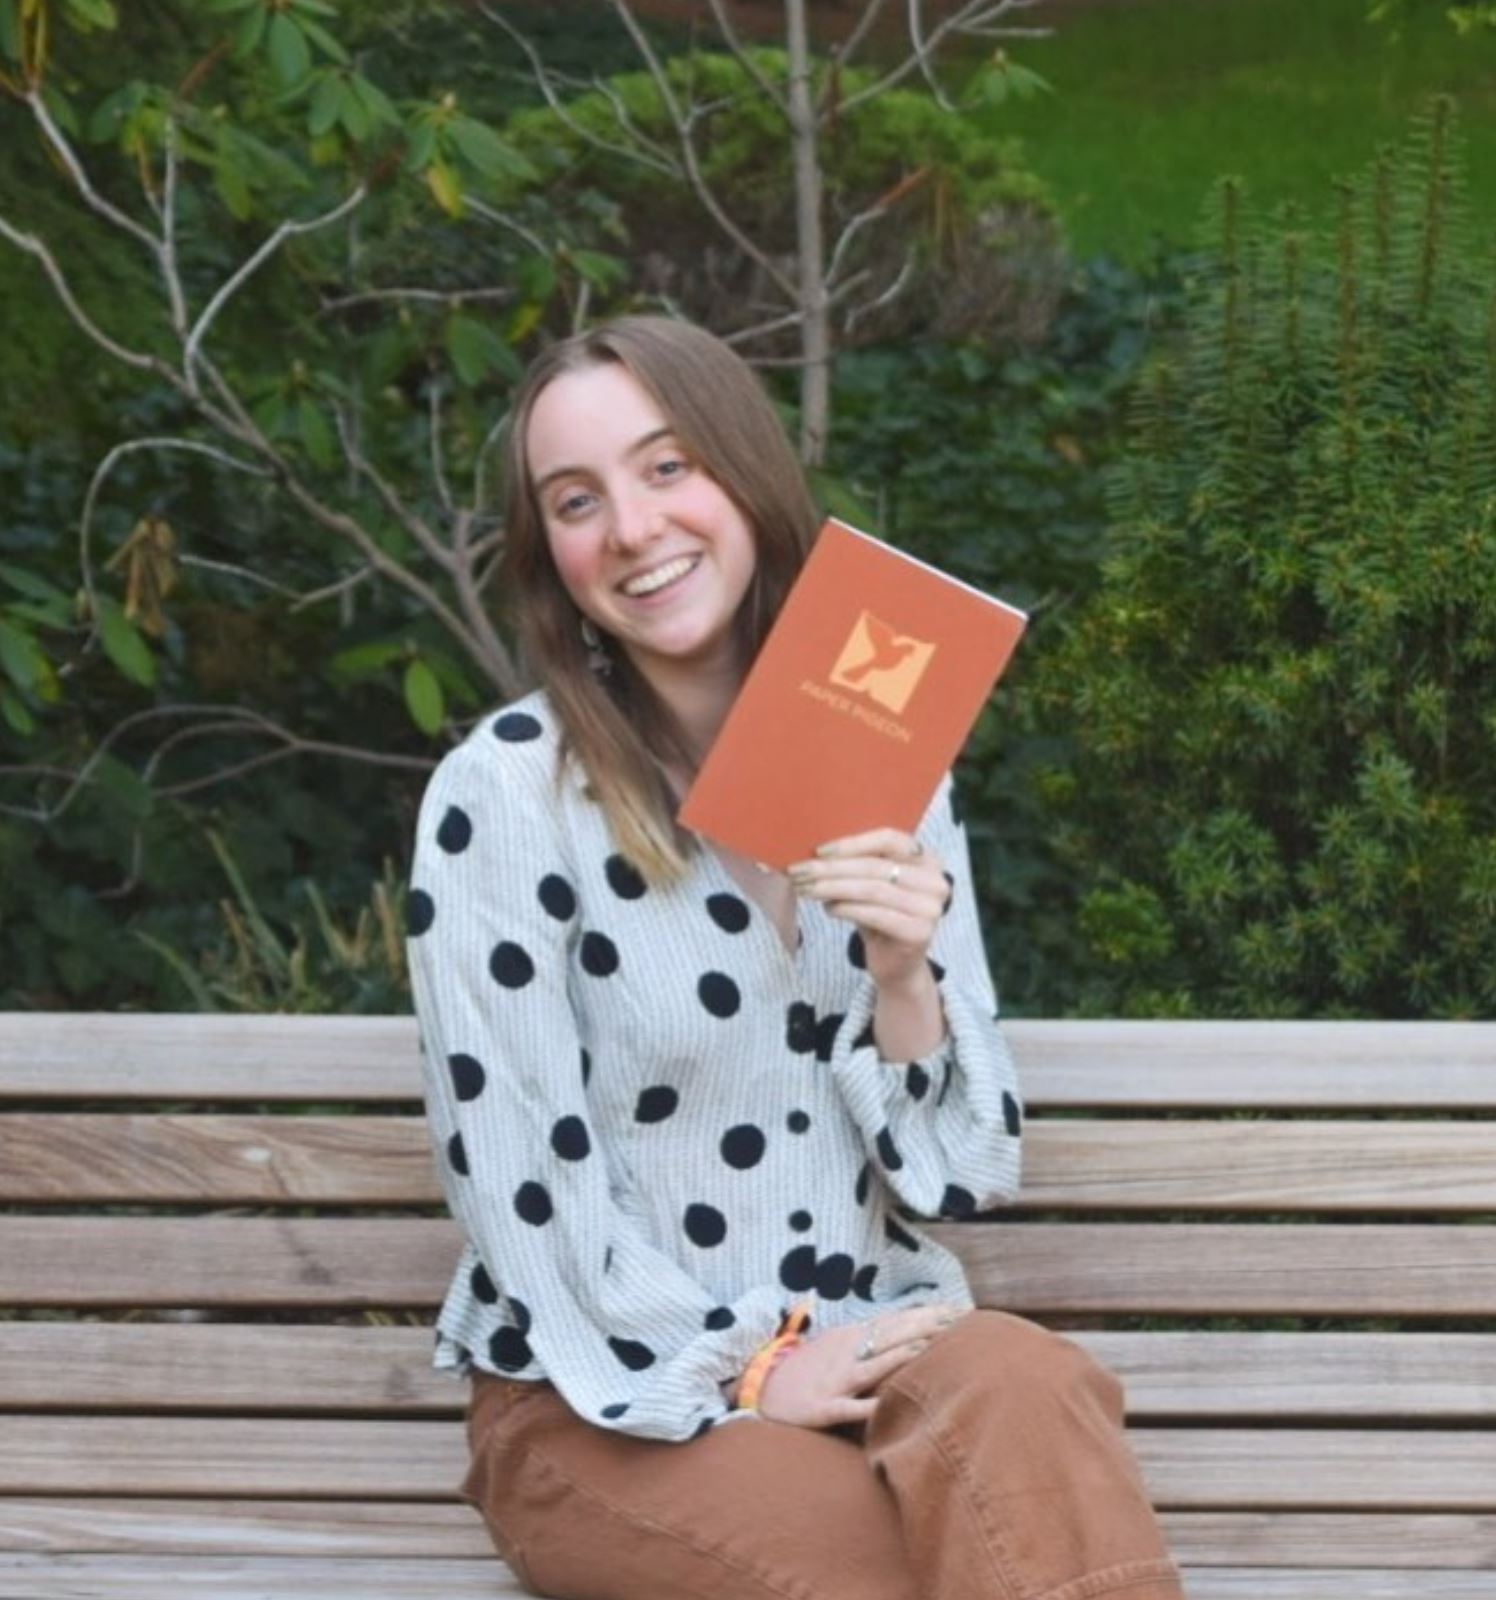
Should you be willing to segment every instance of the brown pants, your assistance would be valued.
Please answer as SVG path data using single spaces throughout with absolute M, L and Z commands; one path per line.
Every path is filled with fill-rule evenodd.
M 961 1319 L 883 1383 L 873 1419 L 860 1427 L 819 1432 L 758 1419 L 733 1420 L 686 1444 L 649 1441 L 601 1429 L 576 1417 L 551 1385 L 477 1377 L 468 1421 L 472 1464 L 462 1492 L 483 1514 L 495 1544 L 528 1589 L 561 1600 L 1081 1600 L 1116 1594 L 1127 1600 L 1180 1600 L 1181 1590 L 1122 1429 L 1122 1385 L 1074 1343 L 1013 1315 L 979 1310 Z

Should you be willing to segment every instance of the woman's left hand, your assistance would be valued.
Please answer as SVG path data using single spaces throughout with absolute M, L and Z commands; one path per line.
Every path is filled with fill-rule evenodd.
M 830 914 L 854 924 L 863 936 L 867 972 L 880 990 L 897 990 L 928 974 L 928 950 L 951 893 L 941 860 L 909 834 L 893 829 L 880 829 L 839 839 L 820 847 L 815 860 L 793 864 L 788 872 L 797 894 L 822 902 Z

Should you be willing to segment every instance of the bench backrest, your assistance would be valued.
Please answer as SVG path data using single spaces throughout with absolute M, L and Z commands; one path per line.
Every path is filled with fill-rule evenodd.
M 1023 1202 L 996 1217 L 934 1230 L 966 1259 L 981 1300 L 1070 1331 L 1125 1377 L 1139 1456 L 1182 1559 L 1198 1565 L 1481 1567 L 1496 1545 L 1496 1024 L 1010 1022 L 1029 1110 Z M 227 1507 L 261 1506 L 255 1547 L 483 1550 L 482 1530 L 450 1497 L 462 1467 L 461 1387 L 429 1371 L 430 1321 L 457 1254 L 421 1123 L 414 1024 L 408 1019 L 14 1015 L 0 1021 L 0 1301 L 16 1314 L 0 1323 L 0 1491 L 37 1526 L 123 1528 L 166 1507 L 205 1540 L 230 1538 Z

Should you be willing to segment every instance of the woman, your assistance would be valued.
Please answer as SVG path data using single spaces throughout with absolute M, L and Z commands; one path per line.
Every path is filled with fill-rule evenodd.
M 915 836 L 888 829 L 834 842 L 783 877 L 678 830 L 673 812 L 805 556 L 819 519 L 771 403 L 741 359 L 702 329 L 639 316 L 566 340 L 539 358 L 516 399 L 509 443 L 505 590 L 543 689 L 480 724 L 439 766 L 422 804 L 413 877 L 410 959 L 425 1056 L 430 1125 L 449 1202 L 468 1243 L 439 1319 L 437 1363 L 471 1375 L 469 1498 L 522 1581 L 543 1594 L 613 1600 L 793 1595 L 829 1600 L 962 1600 L 971 1595 L 1175 1600 L 1180 1591 L 1120 1429 L 1121 1386 L 1073 1344 L 1015 1317 L 975 1310 L 959 1262 L 910 1219 L 964 1215 L 1011 1198 L 1018 1183 L 1021 1112 L 982 951 L 964 839 L 947 779 Z

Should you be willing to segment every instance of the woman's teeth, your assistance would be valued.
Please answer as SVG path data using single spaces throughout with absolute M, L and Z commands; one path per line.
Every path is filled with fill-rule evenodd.
M 655 592 L 684 576 L 696 566 L 700 557 L 682 557 L 654 569 L 629 581 L 623 586 L 625 594 L 631 597 L 641 597 Z

